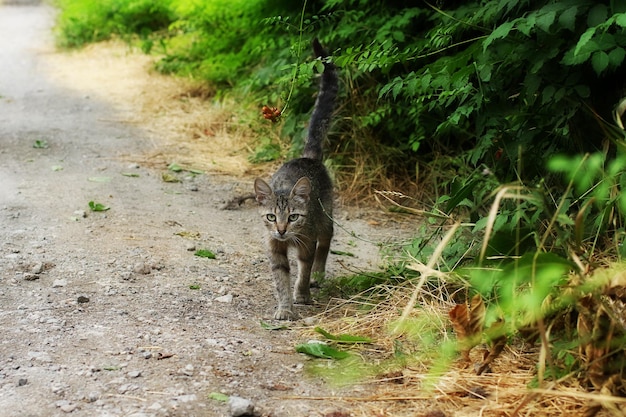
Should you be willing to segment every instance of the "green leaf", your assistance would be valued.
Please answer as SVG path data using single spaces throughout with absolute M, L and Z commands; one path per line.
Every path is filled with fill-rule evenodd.
M 581 36 L 574 49 L 574 55 L 578 55 L 582 48 L 591 40 L 595 33 L 596 29 L 595 27 L 591 27 L 585 31 Z
M 222 393 L 216 392 L 212 392 L 208 394 L 208 397 L 209 399 L 221 402 L 228 402 L 230 397 L 229 396 Z
M 278 330 L 288 330 L 289 328 L 288 326 L 283 324 L 279 325 L 275 325 L 265 322 L 261 320 L 260 323 L 261 327 L 266 330 L 273 330 L 271 331 Z
M 606 21 L 608 17 L 608 10 L 606 5 L 601 4 L 597 4 L 589 11 L 588 15 L 587 22 L 590 27 L 598 26 Z
M 93 201 L 90 201 L 88 204 L 91 210 L 95 212 L 101 212 L 106 211 L 110 209 L 111 208 L 100 203 L 97 203 Z
M 167 172 L 162 172 L 162 176 L 161 174 L 162 179 L 164 182 L 173 183 L 180 182 L 180 179 L 173 175 Z
M 618 47 L 609 52 L 608 56 L 610 63 L 611 67 L 619 67 L 624 61 L 625 56 L 626 58 L 626 52 L 624 48 Z
M 341 256 L 347 256 L 354 257 L 355 255 L 353 253 L 349 252 L 342 251 L 336 250 L 331 250 L 330 252 L 333 254 Z
M 48 142 L 45 140 L 35 140 L 35 142 L 33 144 L 33 148 L 39 149 L 43 149 L 48 148 Z
M 483 51 L 485 51 L 495 40 L 505 38 L 509 33 L 513 27 L 515 22 L 511 21 L 507 21 L 496 28 L 483 42 Z
M 138 177 L 141 175 L 134 173 L 130 173 L 124 172 L 120 174 L 127 177 Z
M 555 11 L 551 11 L 544 14 L 538 17 L 536 23 L 537 27 L 538 27 L 545 32 L 548 33 L 551 26 L 554 22 L 556 17 L 556 13 Z
M 212 251 L 204 249 L 199 249 L 194 252 L 194 255 L 200 257 L 212 259 L 214 259 L 217 257 L 216 256 Z
M 347 334 L 335 335 L 330 333 L 319 327 L 316 327 L 314 330 L 318 333 L 322 334 L 327 339 L 335 341 L 339 343 L 372 343 L 371 339 L 367 337 L 355 336 Z
M 559 24 L 563 27 L 571 31 L 575 31 L 576 16 L 578 11 L 578 7 L 574 6 L 568 8 L 563 11 L 559 17 Z
M 196 284 L 191 284 L 190 286 L 189 284 L 189 289 L 194 290 L 199 290 L 201 288 L 200 285 Z
M 111 177 L 107 177 L 103 176 L 104 177 L 90 177 L 89 176 L 88 181 L 93 182 L 104 183 L 109 182 L 111 181 Z
M 608 54 L 603 51 L 596 51 L 592 56 L 592 66 L 595 72 L 599 75 L 608 67 L 610 61 Z
M 615 21 L 618 26 L 625 28 L 626 26 L 626 13 L 622 13 L 617 15 Z
M 183 171 L 183 168 L 179 165 L 177 163 L 173 162 L 168 166 L 168 170 L 172 171 L 173 172 L 179 172 Z
M 549 85 L 543 90 L 542 97 L 542 104 L 545 104 L 553 100 L 553 97 L 556 91 L 556 89 L 553 85 Z
M 314 357 L 326 359 L 334 359 L 339 360 L 347 358 L 351 355 L 347 352 L 338 350 L 323 343 L 317 342 L 310 342 L 312 343 L 301 344 L 296 346 L 296 351 L 299 353 L 303 353 Z
M 445 209 L 445 213 L 449 214 L 464 200 L 468 197 L 471 196 L 474 188 L 478 183 L 478 179 L 474 179 L 467 183 L 463 185 L 459 190 L 455 192 L 447 202 Z

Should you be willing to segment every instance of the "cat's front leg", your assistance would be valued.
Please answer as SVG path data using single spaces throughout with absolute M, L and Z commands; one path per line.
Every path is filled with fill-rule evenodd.
M 274 314 L 274 319 L 281 320 L 292 320 L 298 318 L 293 309 L 293 304 L 291 296 L 291 284 L 289 263 L 287 255 L 287 243 L 271 239 L 270 244 L 269 259 L 275 285 L 276 296 L 278 304 L 277 308 Z
M 298 276 L 294 288 L 294 302 L 300 304 L 311 304 L 312 300 L 310 290 L 311 273 L 315 255 L 316 242 L 314 241 L 298 247 Z

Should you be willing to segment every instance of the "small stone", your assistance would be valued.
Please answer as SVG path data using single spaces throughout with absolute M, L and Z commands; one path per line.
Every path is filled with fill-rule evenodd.
M 215 298 L 215 301 L 223 303 L 231 303 L 233 300 L 233 295 L 231 294 L 228 294 Z
M 235 396 L 231 396 L 229 399 L 229 404 L 231 415 L 233 417 L 253 416 L 254 410 L 254 404 L 250 400 L 243 398 Z
M 86 218 L 87 216 L 87 212 L 84 210 L 77 210 L 72 213 L 76 216 L 80 218 Z
M 95 402 L 100 399 L 100 392 L 96 391 L 92 391 L 88 393 L 86 400 L 91 403 Z
M 303 321 L 306 326 L 313 326 L 319 323 L 319 318 L 312 316 L 310 317 L 306 317 Z
M 139 389 L 139 386 L 132 384 L 127 383 L 120 386 L 117 390 L 119 394 L 124 394 L 131 391 L 135 391 L 135 390 Z
M 181 395 L 174 397 L 175 400 L 182 403 L 187 403 L 192 402 L 197 400 L 197 398 L 196 394 L 188 394 L 184 395 Z
M 58 279 L 53 281 L 52 287 L 55 288 L 65 287 L 67 284 L 67 280 L 65 279 Z
M 25 378 L 20 378 L 18 381 L 18 382 L 17 386 L 19 387 L 24 386 L 28 384 L 28 380 Z
M 159 402 L 155 402 L 147 408 L 148 410 L 153 411 L 157 411 L 162 409 L 163 407 Z
M 137 378 L 141 376 L 141 371 L 130 371 L 127 373 L 128 377 L 133 378 Z
M 150 266 L 142 262 L 137 262 L 133 267 L 133 272 L 138 273 L 136 274 L 141 274 L 145 275 L 150 274 L 151 270 Z
M 32 267 L 30 272 L 33 274 L 41 274 L 44 268 L 44 267 L 43 263 L 39 262 Z
M 182 374 L 188 376 L 193 376 L 194 372 L 194 368 L 193 365 L 189 364 L 179 372 Z
M 188 243 L 186 246 L 186 250 L 189 251 L 195 251 L 196 249 L 196 245 L 193 243 Z
M 40 278 L 40 276 L 36 274 L 32 273 L 24 273 L 23 275 L 23 279 L 27 281 L 34 281 Z
M 77 302 L 81 304 L 83 303 L 87 303 L 91 300 L 88 297 L 84 296 L 80 296 L 77 298 Z
M 142 355 L 144 359 L 150 359 L 152 357 L 152 353 L 148 351 L 144 351 L 146 352 L 142 352 Z

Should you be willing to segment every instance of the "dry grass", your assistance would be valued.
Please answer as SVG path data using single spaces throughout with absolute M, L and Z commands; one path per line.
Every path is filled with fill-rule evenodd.
M 247 109 L 238 109 L 236 104 L 211 99 L 215 92 L 203 84 L 179 78 L 159 74 L 151 69 L 155 58 L 136 51 L 122 41 L 111 41 L 91 45 L 78 51 L 46 54 L 44 62 L 46 69 L 53 81 L 84 96 L 88 95 L 93 99 L 102 100 L 113 106 L 117 113 L 117 121 L 135 126 L 151 141 L 152 149 L 146 155 L 133 155 L 140 162 L 157 166 L 165 166 L 173 161 L 187 168 L 241 176 L 256 169 L 247 161 L 250 145 L 255 139 L 247 126 L 243 126 L 238 116 Z
M 357 382 L 367 387 L 368 394 L 361 397 L 336 397 L 350 408 L 352 416 L 415 416 L 419 417 L 512 416 L 582 416 L 587 406 L 593 401 L 603 399 L 603 395 L 588 392 L 572 374 L 555 383 L 546 383 L 542 390 L 529 387 L 536 378 L 536 367 L 539 360 L 539 348 L 520 341 L 508 346 L 491 367 L 491 371 L 478 376 L 474 371 L 474 367 L 456 359 L 446 366 L 442 373 L 433 375 L 433 367 L 437 362 L 441 346 L 452 337 L 447 313 L 454 304 L 448 300 L 454 295 L 446 293 L 446 284 L 442 280 L 436 290 L 421 288 L 416 305 L 420 307 L 412 309 L 405 326 L 398 332 L 397 324 L 415 288 L 414 284 L 406 283 L 401 286 L 383 286 L 376 288 L 382 302 L 369 302 L 358 296 L 350 300 L 331 300 L 325 312 L 320 315 L 320 326 L 331 333 L 367 336 L 373 339 L 373 343 L 352 349 L 370 366 L 360 372 L 362 379 Z M 396 360 L 393 353 L 400 342 L 411 359 Z M 626 403 L 626 399 L 605 395 L 607 403 Z M 477 348 L 472 354 L 472 360 L 477 363 L 481 362 L 482 350 Z M 435 331 L 440 337 L 436 342 L 426 340 L 430 331 Z M 595 415 L 600 416 L 611 416 L 606 410 Z M 333 380 L 332 373 L 328 373 L 329 380 Z M 306 335 L 313 338 L 313 332 Z

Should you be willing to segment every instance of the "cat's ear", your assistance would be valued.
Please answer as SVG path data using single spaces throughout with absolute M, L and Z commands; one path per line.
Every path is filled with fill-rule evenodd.
M 311 184 L 310 180 L 306 177 L 301 177 L 295 184 L 290 193 L 290 197 L 300 201 L 307 204 L 310 198 L 311 188 Z
M 256 200 L 261 204 L 265 204 L 269 198 L 274 194 L 271 188 L 263 179 L 257 178 L 254 183 L 254 188 L 256 196 Z

